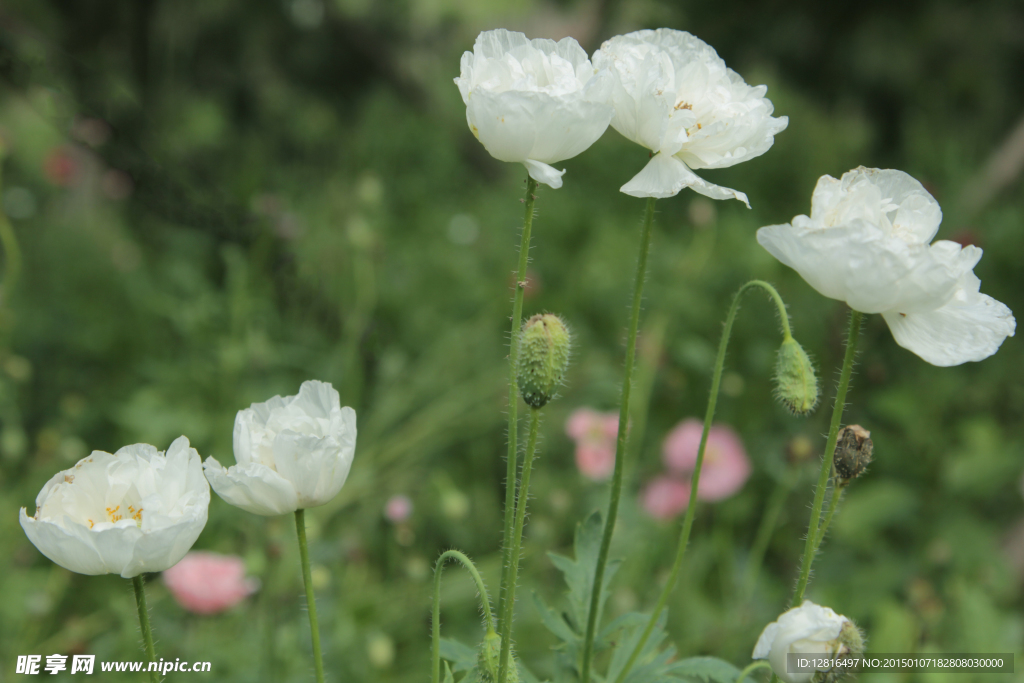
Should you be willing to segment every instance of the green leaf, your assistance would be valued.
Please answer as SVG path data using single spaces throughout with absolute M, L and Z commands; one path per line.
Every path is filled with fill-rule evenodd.
M 477 660 L 477 650 L 471 647 L 452 639 L 442 637 L 440 640 L 440 654 L 443 659 L 450 661 L 454 664 L 454 672 L 464 671 L 476 666 Z
M 574 551 L 575 559 L 552 553 L 548 554 L 553 563 L 563 574 L 568 587 L 569 615 L 572 628 L 580 634 L 585 630 L 598 555 L 600 550 L 603 527 L 601 513 L 596 511 L 577 527 L 574 540 Z M 599 598 L 598 611 L 598 622 L 609 594 L 608 587 L 620 563 L 619 561 L 609 561 L 606 566 Z
M 541 617 L 542 622 L 547 628 L 551 632 L 563 642 L 569 644 L 575 644 L 579 642 L 582 636 L 574 630 L 565 620 L 562 615 L 557 614 L 553 609 L 552 610 L 535 591 L 532 595 L 536 608 Z
M 602 635 L 610 639 L 614 633 L 613 626 L 620 630 L 606 677 L 608 681 L 616 681 L 641 637 L 650 619 L 650 615 L 633 612 L 622 616 L 615 620 Z M 663 610 L 626 681 L 641 680 L 638 676 L 643 671 L 644 681 L 652 675 L 657 675 L 664 664 L 664 653 L 658 656 L 654 656 L 665 637 L 665 626 L 667 619 L 667 610 Z
M 444 664 L 444 669 L 445 671 L 444 676 L 444 680 L 443 678 L 444 683 L 454 683 L 454 678 L 451 669 L 450 670 L 447 660 Z
M 673 662 L 666 671 L 674 677 L 716 683 L 735 683 L 741 671 L 731 663 L 714 657 L 694 657 Z

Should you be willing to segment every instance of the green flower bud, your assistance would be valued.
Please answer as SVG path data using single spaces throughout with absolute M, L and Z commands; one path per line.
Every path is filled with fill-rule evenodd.
M 851 621 L 849 619 L 843 626 L 839 636 L 839 641 L 841 645 L 843 654 L 859 655 L 864 653 L 864 638 L 860 629 Z
M 788 337 L 783 342 L 778 352 L 775 377 L 776 386 L 775 395 L 794 415 L 803 416 L 809 414 L 817 406 L 819 395 L 817 378 L 812 364 L 807 354 L 795 339 Z
M 860 629 L 851 621 L 847 619 L 843 625 L 839 635 L 835 642 L 838 647 L 835 651 L 834 657 L 840 658 L 861 655 L 864 651 L 864 637 Z M 816 672 L 812 679 L 812 683 L 838 683 L 843 680 L 848 680 L 853 671 L 860 670 L 847 666 L 837 666 L 829 670 Z
M 860 476 L 872 460 L 873 450 L 873 443 L 870 437 L 870 432 L 858 425 L 850 425 L 840 429 L 833 458 L 833 462 L 840 486 L 845 486 L 852 480 Z
M 571 341 L 570 334 L 564 323 L 558 316 L 550 314 L 540 314 L 532 317 L 524 325 L 520 334 L 517 374 L 517 383 L 524 401 L 533 408 L 540 408 L 553 398 L 555 390 L 562 382 L 569 361 Z
M 501 636 L 492 631 L 485 636 L 478 649 L 477 676 L 478 683 L 493 683 L 498 680 L 501 648 Z M 514 655 L 510 650 L 509 659 L 509 669 L 506 677 L 507 683 L 519 683 L 520 679 Z

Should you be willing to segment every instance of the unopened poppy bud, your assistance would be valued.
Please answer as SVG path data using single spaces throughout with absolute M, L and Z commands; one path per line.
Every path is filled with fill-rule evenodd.
M 841 485 L 845 485 L 850 481 L 860 476 L 872 460 L 873 446 L 869 431 L 858 425 L 849 425 L 841 429 L 839 433 L 833 460 L 836 473 Z
M 492 631 L 486 634 L 478 649 L 478 683 L 493 683 L 498 681 L 500 660 L 501 644 L 502 640 L 500 635 Z M 519 683 L 520 680 L 514 654 L 510 651 L 508 670 L 505 683 Z
M 783 342 L 778 352 L 775 377 L 776 387 L 776 396 L 794 415 L 803 416 L 813 411 L 818 402 L 819 394 L 817 378 L 812 364 L 807 354 L 794 338 L 788 336 Z
M 532 317 L 524 325 L 520 335 L 517 380 L 519 389 L 524 401 L 533 408 L 540 408 L 553 398 L 556 387 L 562 383 L 569 359 L 571 341 L 569 332 L 562 320 L 558 316 L 551 314 L 540 314 Z

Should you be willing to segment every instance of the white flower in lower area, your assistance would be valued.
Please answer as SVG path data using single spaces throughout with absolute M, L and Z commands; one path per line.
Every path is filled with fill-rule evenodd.
M 819 655 L 829 657 L 862 652 L 863 646 L 862 637 L 853 622 L 844 616 L 836 614 L 831 608 L 819 606 L 806 599 L 800 607 L 791 609 L 780 616 L 777 621 L 766 626 L 758 640 L 752 655 L 752 659 L 768 659 L 775 674 L 786 683 L 808 683 L 814 677 L 814 672 L 791 672 L 787 662 L 787 655 L 794 654 Z
M 467 107 L 467 119 L 470 129 L 492 156 L 502 161 L 523 163 L 534 180 L 556 188 L 561 187 L 563 173 L 549 165 L 576 156 L 593 144 L 606 130 L 613 112 L 607 101 L 610 85 L 608 74 L 598 74 L 577 40 L 567 37 L 557 42 L 544 39 L 531 40 L 521 33 L 499 29 L 480 33 L 471 52 L 465 52 L 461 61 L 461 75 L 454 80 Z
M 125 578 L 132 578 L 144 572 L 160 572 L 176 564 L 189 550 L 206 524 L 210 497 L 209 487 L 203 474 L 200 456 L 184 436 L 175 440 L 165 454 L 149 444 L 137 444 L 124 447 L 112 454 L 97 450 L 70 469 L 57 473 L 43 488 L 36 499 L 37 510 L 32 517 L 21 507 L 20 522 L 31 542 L 50 560 L 71 571 L 90 575 L 116 573 Z
M 240 411 L 235 418 L 233 446 L 237 464 L 225 469 L 213 456 L 206 459 L 204 467 L 211 486 L 227 502 L 255 514 L 276 515 L 325 504 L 340 491 L 348 475 L 353 460 L 356 440 L 356 414 L 352 408 L 340 406 L 340 396 L 328 382 L 309 381 L 302 383 L 298 395 L 283 398 L 278 396 Z
M 784 264 L 796 270 L 816 290 L 827 297 L 844 301 L 857 312 L 882 314 L 898 344 L 936 366 L 952 366 L 989 357 L 1015 329 L 1015 319 L 1007 306 L 980 292 L 980 281 L 972 272 L 982 255 L 982 249 L 942 240 L 931 243 L 943 216 L 938 204 L 919 182 L 902 171 L 856 168 L 838 179 L 826 175 L 820 178 L 812 196 L 811 216 L 799 215 L 789 224 L 762 227 L 756 235 L 760 244 Z
M 761 155 L 773 145 L 775 135 L 788 126 L 788 117 L 772 118 L 773 104 L 765 98 L 766 86 L 749 87 L 735 71 L 728 68 L 712 47 L 687 32 L 663 28 L 655 30 L 643 30 L 615 37 L 605 42 L 593 57 L 594 67 L 611 72 L 613 84 L 611 101 L 616 113 L 610 125 L 625 137 L 651 150 L 654 154 L 645 168 L 620 190 L 630 196 L 663 198 L 673 196 L 686 187 L 714 199 L 735 198 L 747 203 L 746 194 L 710 183 L 693 173 L 692 169 L 729 167 Z

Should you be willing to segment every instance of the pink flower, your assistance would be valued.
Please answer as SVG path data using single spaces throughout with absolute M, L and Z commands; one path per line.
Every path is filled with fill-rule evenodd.
M 718 501 L 729 497 L 741 489 L 750 474 L 751 467 L 742 443 L 735 431 L 724 425 L 713 425 L 709 432 L 698 491 L 699 500 Z M 676 475 L 688 477 L 695 467 L 703 426 L 700 421 L 692 418 L 679 423 L 668 435 L 663 444 L 663 460 L 670 472 Z
M 259 581 L 245 577 L 244 561 L 239 557 L 200 551 L 195 551 L 187 554 L 179 563 L 163 572 L 164 582 L 178 603 L 185 609 L 198 614 L 212 614 L 227 610 L 258 589 Z
M 411 515 L 413 511 L 413 503 L 408 497 L 402 494 L 396 494 L 387 500 L 384 510 L 384 517 L 394 524 L 399 524 L 407 520 Z
M 689 481 L 680 480 L 669 476 L 661 475 L 649 482 L 642 493 L 641 502 L 644 509 L 651 517 L 661 520 L 668 520 L 677 516 L 685 510 L 689 501 L 691 485 Z
M 573 412 L 568 419 L 565 426 L 566 434 L 576 442 L 575 456 L 577 467 L 584 476 L 595 481 L 607 480 L 613 472 L 615 461 L 615 450 L 618 427 L 618 414 L 613 412 L 609 413 L 601 413 L 589 408 L 580 408 Z

